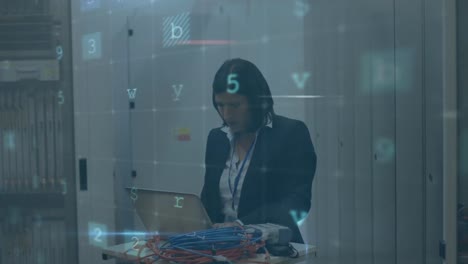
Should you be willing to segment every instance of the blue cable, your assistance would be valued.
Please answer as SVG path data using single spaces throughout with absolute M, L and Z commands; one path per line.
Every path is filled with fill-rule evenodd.
M 248 241 L 249 244 L 255 244 L 261 240 L 261 233 L 257 231 L 249 232 L 253 236 L 248 239 L 246 230 L 238 227 L 227 227 L 223 228 L 203 230 L 194 232 L 176 235 L 171 235 L 167 241 L 160 247 L 161 250 L 170 249 L 175 249 L 184 250 L 201 256 L 212 257 L 203 253 L 194 250 L 226 250 L 240 248 L 244 246 L 241 242 Z

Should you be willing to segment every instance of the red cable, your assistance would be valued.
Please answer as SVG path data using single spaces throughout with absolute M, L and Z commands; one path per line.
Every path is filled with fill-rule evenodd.
M 145 245 L 139 248 L 137 258 L 134 262 L 139 263 L 143 262 L 147 264 L 155 263 L 153 262 L 157 261 L 152 258 L 156 256 L 160 259 L 177 262 L 191 264 L 204 264 L 214 262 L 212 257 L 201 256 L 188 251 L 176 249 L 166 249 L 162 250 L 159 248 L 160 240 L 160 236 L 154 236 L 153 238 L 148 240 Z M 249 261 L 250 264 L 251 262 L 258 263 L 269 263 L 270 256 L 265 247 L 265 242 L 263 241 L 259 243 L 252 244 L 247 240 L 240 243 L 243 247 L 239 248 L 219 250 L 216 251 L 216 256 L 222 256 L 231 261 L 237 261 L 246 262 L 242 260 L 244 259 L 255 256 L 257 249 L 264 248 L 266 252 L 265 257 L 265 261 Z M 141 258 L 141 254 L 146 247 L 154 253 Z M 213 252 L 209 250 L 200 250 L 198 252 L 209 256 Z M 130 249 L 123 253 L 127 260 L 129 260 L 127 253 Z

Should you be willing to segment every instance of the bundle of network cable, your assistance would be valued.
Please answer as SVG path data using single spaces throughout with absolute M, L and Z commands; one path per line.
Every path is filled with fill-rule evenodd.
M 169 236 L 167 240 L 161 242 L 159 236 L 157 235 L 147 241 L 146 245 L 154 254 L 138 259 L 138 261 L 143 261 L 147 263 L 154 262 L 161 259 L 178 263 L 196 264 L 211 263 L 228 263 L 246 258 L 254 257 L 258 249 L 265 248 L 265 241 L 263 241 L 261 232 L 253 228 L 236 227 L 228 227 L 204 230 L 188 233 Z M 267 263 L 270 255 L 266 253 L 266 261 L 261 263 Z

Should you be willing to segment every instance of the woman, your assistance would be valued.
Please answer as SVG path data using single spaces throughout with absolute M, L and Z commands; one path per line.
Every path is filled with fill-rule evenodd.
M 211 219 L 218 226 L 227 226 L 242 224 L 274 223 L 289 227 L 293 232 L 292 242 L 304 243 L 295 220 L 296 215 L 303 215 L 309 211 L 311 203 L 311 188 L 316 166 L 316 156 L 307 127 L 303 122 L 274 114 L 273 102 L 268 84 L 258 68 L 250 62 L 242 59 L 233 59 L 225 62 L 216 73 L 213 84 L 213 104 L 223 121 L 223 126 L 211 130 L 208 137 L 205 159 L 206 170 L 201 199 Z

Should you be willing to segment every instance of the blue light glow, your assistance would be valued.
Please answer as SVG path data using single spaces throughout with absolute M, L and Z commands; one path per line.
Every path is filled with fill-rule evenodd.
M 95 9 L 100 8 L 101 5 L 100 0 L 81 0 L 81 10 L 83 11 L 87 11 Z
M 107 227 L 106 225 L 93 222 L 89 222 L 88 225 L 88 229 L 89 243 L 94 246 L 102 248 L 107 247 L 107 238 L 106 238 L 108 235 L 107 231 Z
M 11 150 L 9 151 L 15 150 L 16 146 L 16 142 L 15 133 L 12 131 L 6 131 L 4 134 L 4 144 L 3 144 L 6 150 Z
M 298 226 L 302 225 L 304 222 L 307 216 L 307 212 L 301 211 L 300 214 L 295 210 L 290 210 L 290 214 Z

